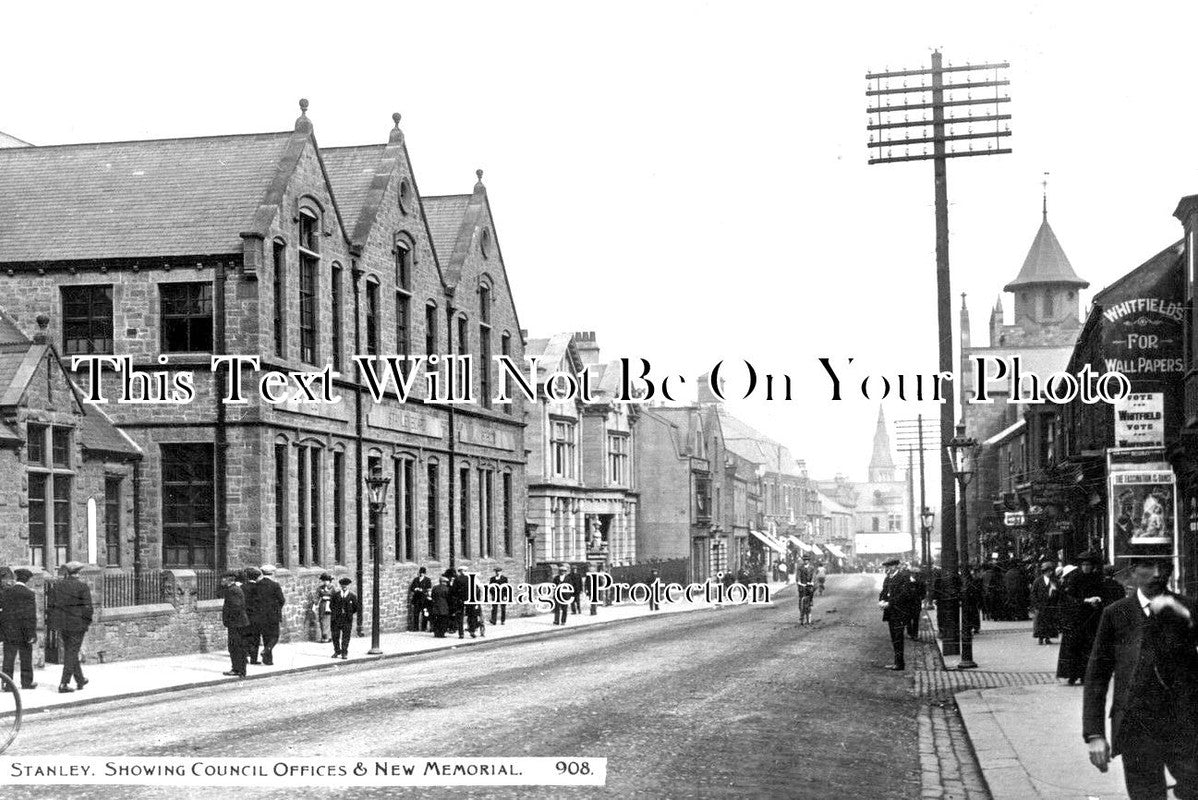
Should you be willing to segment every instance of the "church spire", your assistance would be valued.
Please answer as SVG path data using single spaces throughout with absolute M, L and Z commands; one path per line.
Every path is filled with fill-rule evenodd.
M 869 467 L 869 482 L 886 482 L 893 481 L 895 465 L 891 453 L 891 446 L 883 411 L 880 405 L 873 445 L 873 450 Z
M 1046 223 L 1047 221 L 1047 180 L 1049 172 L 1045 171 L 1043 174 L 1042 187 L 1043 192 L 1042 197 L 1042 221 Z

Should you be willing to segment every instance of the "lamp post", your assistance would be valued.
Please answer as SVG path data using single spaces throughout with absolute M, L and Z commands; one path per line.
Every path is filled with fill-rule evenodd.
M 972 669 L 978 666 L 973 660 L 972 647 L 972 614 L 974 610 L 970 592 L 965 590 L 970 581 L 966 531 L 967 517 L 966 489 L 972 474 L 964 460 L 965 451 L 972 453 L 977 446 L 977 440 L 965 436 L 965 425 L 961 423 L 956 426 L 954 438 L 946 445 L 953 474 L 957 481 L 960 496 L 958 505 L 960 520 L 956 533 L 957 538 L 959 574 L 957 578 L 958 591 L 962 601 L 959 605 L 961 614 L 960 627 L 961 656 L 957 669 Z
M 380 562 L 380 540 L 381 516 L 390 479 L 384 475 L 380 465 L 375 465 L 370 474 L 366 479 L 371 515 L 371 545 L 373 568 L 371 646 L 368 654 L 382 654 L 380 643 L 380 611 L 381 607 L 380 588 L 381 571 Z
M 925 505 L 920 513 L 921 527 L 921 559 L 923 566 L 925 593 L 925 600 L 933 590 L 931 557 L 930 538 L 934 520 L 935 512 Z

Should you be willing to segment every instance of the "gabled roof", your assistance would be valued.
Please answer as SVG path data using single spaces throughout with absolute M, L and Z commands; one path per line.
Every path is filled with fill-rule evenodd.
M 1153 256 L 1140 265 L 1100 291 L 1094 296 L 1093 301 L 1097 306 L 1107 307 L 1125 300 L 1159 294 L 1167 296 L 1176 292 L 1180 297 L 1181 282 L 1185 279 L 1182 264 L 1184 256 L 1184 240 L 1179 240 Z
M 469 244 L 470 225 L 467 225 L 467 213 L 471 203 L 472 195 L 461 195 L 434 196 L 423 198 L 423 204 L 435 252 L 448 277 L 451 273 L 450 263 L 456 259 L 456 270 L 452 270 L 453 278 L 450 285 L 456 285 Z M 459 239 L 466 238 L 459 253 Z
M 361 215 L 373 182 L 383 160 L 385 146 L 379 144 L 361 146 L 320 149 L 320 153 L 342 215 L 349 229 L 353 230 Z
M 277 173 L 293 132 L 36 147 L 0 148 L 0 262 L 38 262 L 67 260 L 240 253 L 243 247 L 239 233 L 249 228 L 266 190 Z
M 1015 291 L 1018 287 L 1048 284 L 1059 284 L 1085 288 L 1090 284 L 1077 276 L 1047 220 L 1046 214 L 1029 250 L 1018 276 L 1004 287 L 1004 291 Z
M 19 147 L 28 147 L 32 146 L 31 144 L 15 137 L 0 131 L 0 148 Z
M 717 411 L 723 433 L 726 448 L 743 458 L 761 466 L 764 472 L 775 472 L 796 477 L 803 477 L 803 472 L 798 467 L 796 460 L 787 447 L 757 430 L 730 414 L 721 406 L 716 406 Z

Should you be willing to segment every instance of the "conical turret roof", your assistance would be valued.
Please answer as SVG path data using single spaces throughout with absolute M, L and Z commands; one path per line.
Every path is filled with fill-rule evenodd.
M 1017 278 L 1005 286 L 1003 291 L 1012 291 L 1025 286 L 1051 284 L 1074 286 L 1081 288 L 1086 288 L 1090 284 L 1077 276 L 1047 220 L 1046 212 Z

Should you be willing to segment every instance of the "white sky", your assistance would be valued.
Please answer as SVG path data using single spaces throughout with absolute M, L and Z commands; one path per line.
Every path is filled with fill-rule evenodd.
M 468 192 L 482 166 L 522 325 L 536 338 L 562 330 L 596 330 L 605 357 L 645 356 L 661 371 L 696 376 L 721 358 L 750 359 L 759 370 L 793 375 L 799 400 L 736 404 L 734 412 L 788 444 L 818 477 L 841 471 L 864 479 L 878 404 L 856 398 L 832 404 L 818 356 L 855 357 L 868 373 L 931 372 L 937 367 L 931 163 L 866 167 L 866 71 L 927 66 L 931 47 L 942 46 L 947 62 L 1010 60 L 1013 155 L 949 161 L 954 320 L 961 290 L 968 292 L 976 343 L 1000 288 L 1016 275 L 1040 221 L 1040 173 L 1050 170 L 1049 218 L 1077 272 L 1092 283 L 1083 300 L 1182 235 L 1171 214 L 1180 196 L 1198 191 L 1192 40 L 1198 3 L 1153 4 L 1153 11 L 1077 3 L 812 4 L 731 2 L 321 3 L 88 4 L 6 8 L 0 51 L 0 130 L 39 144 L 289 130 L 304 95 L 321 146 L 385 142 L 392 111 L 400 111 L 421 191 L 426 194 Z M 936 413 L 934 406 L 887 402 L 889 419 Z

